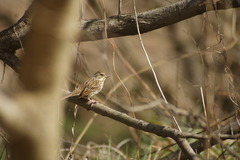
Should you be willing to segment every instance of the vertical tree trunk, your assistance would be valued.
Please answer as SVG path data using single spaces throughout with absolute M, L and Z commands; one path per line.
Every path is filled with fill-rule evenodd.
M 51 160 L 58 159 L 59 155 L 59 150 L 61 132 L 58 121 L 62 110 L 59 101 L 61 95 L 60 89 L 64 82 L 70 66 L 70 43 L 74 35 L 78 12 L 76 6 L 79 6 L 77 1 L 73 0 L 62 0 L 58 1 L 52 0 L 39 0 L 34 2 L 32 12 L 33 16 L 32 21 L 31 28 L 25 52 L 26 53 L 22 60 L 20 75 L 19 89 L 13 93 L 11 97 L 6 96 L 2 93 L 0 93 L 0 122 L 9 134 L 11 143 L 11 159 L 18 160 Z

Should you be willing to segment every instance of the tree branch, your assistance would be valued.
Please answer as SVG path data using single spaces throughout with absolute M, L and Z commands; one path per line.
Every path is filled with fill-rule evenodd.
M 137 129 L 156 134 L 157 135 L 163 137 L 169 137 L 175 140 L 185 155 L 190 159 L 194 160 L 198 160 L 199 159 L 189 144 L 186 139 L 181 137 L 181 132 L 175 129 L 169 127 L 161 126 L 153 124 L 131 117 L 126 114 L 112 109 L 99 103 L 97 103 L 91 106 L 87 105 L 87 100 L 83 99 L 78 99 L 78 97 L 77 96 L 68 98 L 69 101 L 79 105 L 83 107 L 88 110 L 92 110 L 97 113 L 103 116 L 106 116 L 117 121 Z
M 240 0 L 220 0 L 216 2 L 216 8 L 212 7 L 212 4 L 209 4 L 207 0 L 184 0 L 177 2 L 168 6 L 163 7 L 154 9 L 149 11 L 142 12 L 138 14 L 138 20 L 139 26 L 141 33 L 144 33 L 170 25 L 187 19 L 201 14 L 205 12 L 210 11 L 214 9 L 219 10 L 224 9 L 235 8 L 240 7 Z M 97 19 L 86 21 L 78 28 L 82 28 L 83 32 L 79 36 L 79 41 L 87 41 L 103 39 L 104 25 L 107 24 L 107 32 L 108 38 L 119 37 L 123 36 L 136 35 L 137 33 L 135 16 L 134 12 L 130 14 L 125 14 L 113 16 L 106 19 L 106 21 L 103 19 Z
M 213 132 L 211 137 L 209 137 L 206 135 L 202 137 L 202 139 L 201 140 L 200 136 L 203 136 L 199 134 L 199 140 L 191 144 L 191 147 L 198 153 L 200 153 L 206 149 L 206 145 L 204 145 L 204 144 L 208 138 L 209 140 L 209 144 L 208 146 L 209 148 L 215 145 L 220 143 L 222 141 L 220 140 L 234 139 L 238 139 L 240 138 L 240 134 L 236 134 L 235 133 L 239 133 L 240 131 L 240 127 L 237 121 L 234 122 L 229 124 L 228 124 L 224 126 L 220 129 Z M 173 159 L 177 159 L 179 154 L 180 150 L 177 151 L 172 153 L 161 159 L 166 160 Z M 184 160 L 187 158 L 185 155 L 181 155 L 181 159 Z M 235 134 L 234 136 L 231 134 Z M 195 137 L 190 137 L 193 138 Z
M 19 59 L 17 56 L 16 57 L 14 53 L 16 52 L 14 50 L 13 53 L 7 52 L 2 52 L 0 55 L 0 59 L 14 70 L 17 72 L 19 71 Z
M 240 127 L 237 122 L 232 123 L 225 126 L 220 129 L 213 132 L 212 137 L 208 137 L 207 135 L 201 134 L 196 134 L 184 132 L 180 132 L 179 130 L 171 128 L 172 127 L 161 126 L 149 123 L 148 122 L 131 117 L 124 113 L 115 110 L 102 104 L 98 103 L 95 104 L 91 106 L 87 105 L 87 100 L 83 99 L 78 99 L 78 96 L 68 97 L 68 101 L 79 105 L 84 108 L 88 110 L 91 110 L 103 116 L 105 116 L 115 120 L 119 122 L 140 130 L 155 134 L 162 137 L 168 137 L 174 139 L 179 146 L 182 151 L 183 151 L 184 155 L 181 155 L 181 159 L 187 159 L 185 158 L 194 159 L 194 158 L 198 159 L 194 151 L 198 153 L 202 152 L 204 149 L 202 144 L 203 144 L 205 140 L 210 139 L 211 145 L 208 147 L 210 147 L 220 142 L 215 139 L 217 138 L 222 140 L 231 139 L 238 139 L 240 135 L 239 134 L 233 135 L 230 134 L 233 133 L 238 133 L 240 129 Z M 169 159 L 177 159 L 178 156 L 180 151 L 177 151 L 165 157 L 166 160 Z M 187 138 L 193 138 L 198 139 L 200 140 L 195 142 L 190 146 L 186 139 Z

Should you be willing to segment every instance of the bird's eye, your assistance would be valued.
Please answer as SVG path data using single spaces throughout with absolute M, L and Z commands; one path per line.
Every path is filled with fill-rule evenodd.
M 102 76 L 105 74 L 101 73 L 99 74 Z

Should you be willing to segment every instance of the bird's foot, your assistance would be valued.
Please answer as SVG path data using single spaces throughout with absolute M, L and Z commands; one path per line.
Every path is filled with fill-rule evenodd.
M 90 98 L 87 100 L 89 100 L 86 104 L 91 106 L 91 107 L 98 102 Z

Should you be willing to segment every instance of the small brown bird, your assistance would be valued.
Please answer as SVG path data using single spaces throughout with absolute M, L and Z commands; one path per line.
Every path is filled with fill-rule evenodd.
M 103 72 L 101 71 L 97 71 L 94 75 L 83 83 L 81 87 L 74 90 L 68 97 L 72 96 L 76 96 L 79 95 L 79 98 L 83 98 L 86 99 L 91 100 L 91 97 L 99 93 L 102 89 L 105 81 L 108 76 Z

